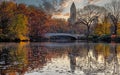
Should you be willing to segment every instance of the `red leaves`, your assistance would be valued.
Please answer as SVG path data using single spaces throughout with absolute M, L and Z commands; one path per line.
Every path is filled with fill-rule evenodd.
M 43 34 L 47 31 L 46 25 L 48 21 L 48 18 L 46 14 L 40 10 L 36 8 L 32 8 L 32 10 L 30 10 L 29 19 L 30 31 L 30 35 L 33 36 L 39 36 Z

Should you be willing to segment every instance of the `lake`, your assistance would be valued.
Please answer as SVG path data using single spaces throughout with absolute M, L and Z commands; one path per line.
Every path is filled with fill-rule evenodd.
M 61 43 L 53 42 L 40 42 L 42 43 L 36 42 L 31 43 L 29 42 L 21 42 L 19 43 L 0 43 L 0 75 L 120 75 L 120 44 L 118 43 L 94 43 L 76 42 Z

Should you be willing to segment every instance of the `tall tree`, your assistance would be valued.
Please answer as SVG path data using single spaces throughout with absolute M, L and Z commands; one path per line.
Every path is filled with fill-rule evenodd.
M 30 12 L 29 10 L 30 14 L 29 12 L 29 22 L 30 32 L 30 36 L 40 36 L 44 33 L 46 32 L 47 26 L 46 24 L 48 20 L 48 16 L 42 11 L 39 9 L 33 7 L 29 7 Z
M 11 20 L 11 17 L 15 16 L 14 15 L 15 10 L 16 12 L 16 4 L 12 2 L 2 2 L 0 5 L 0 29 L 2 29 L 2 34 L 6 35 L 8 32 L 7 28 L 10 24 Z
M 100 36 L 103 35 L 109 35 L 110 33 L 110 23 L 107 15 L 103 15 L 105 16 L 101 19 L 101 21 L 95 28 L 95 34 Z
M 22 40 L 26 40 L 27 39 L 28 40 L 27 36 L 28 32 L 28 20 L 26 16 L 22 14 L 19 14 L 15 15 L 12 19 L 11 25 L 8 27 L 9 31 L 9 35 L 11 38 L 12 39 L 17 39 L 15 38 Z M 12 35 L 12 36 L 11 37 L 11 35 Z
M 27 27 L 28 23 L 27 21 L 28 21 L 26 16 L 25 15 L 24 13 L 23 15 L 24 10 L 27 10 L 25 9 L 21 10 L 21 11 L 18 9 L 19 5 L 17 6 L 18 5 L 13 2 L 2 2 L 0 5 L 0 11 L 1 9 L 0 14 L 0 27 L 2 36 L 0 36 L 2 39 L 6 39 L 13 40 L 18 39 L 22 40 L 25 39 L 28 32 L 28 25 Z
M 103 14 L 103 10 L 104 11 L 106 10 L 102 7 L 101 7 L 94 5 L 89 5 L 85 6 L 83 9 L 79 9 L 77 12 L 77 17 L 78 19 L 77 24 L 82 24 L 86 26 L 87 30 L 86 35 L 87 37 L 87 39 L 90 34 L 90 28 L 93 27 L 98 24 L 98 19 L 101 14 Z
M 120 17 L 120 0 L 111 0 L 111 2 L 105 5 L 105 7 L 109 13 L 108 15 L 111 23 L 112 29 L 113 31 L 111 33 L 116 35 L 117 34 L 117 30 L 118 26 L 117 28 Z

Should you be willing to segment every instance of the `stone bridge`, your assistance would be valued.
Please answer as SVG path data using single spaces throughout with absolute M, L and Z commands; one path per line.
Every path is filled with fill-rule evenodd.
M 46 38 L 55 39 L 64 39 L 77 40 L 79 36 L 80 37 L 85 36 L 83 35 L 76 34 L 64 33 L 47 33 L 43 36 Z

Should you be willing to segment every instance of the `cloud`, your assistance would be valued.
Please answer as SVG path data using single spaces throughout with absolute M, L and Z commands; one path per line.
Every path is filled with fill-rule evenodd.
M 64 16 L 69 16 L 71 14 L 69 13 L 65 13 Z
M 104 4 L 108 3 L 113 0 L 88 0 L 89 5 L 90 4 L 94 4 L 100 6 L 104 6 Z
M 52 18 L 63 18 L 67 20 L 68 19 L 70 14 L 68 13 L 63 14 L 65 13 L 56 13 L 58 14 L 54 14 Z
M 62 15 L 62 13 L 60 12 L 56 13 L 53 15 Z
M 97 2 L 101 0 L 99 0 L 88 0 L 88 2 Z

